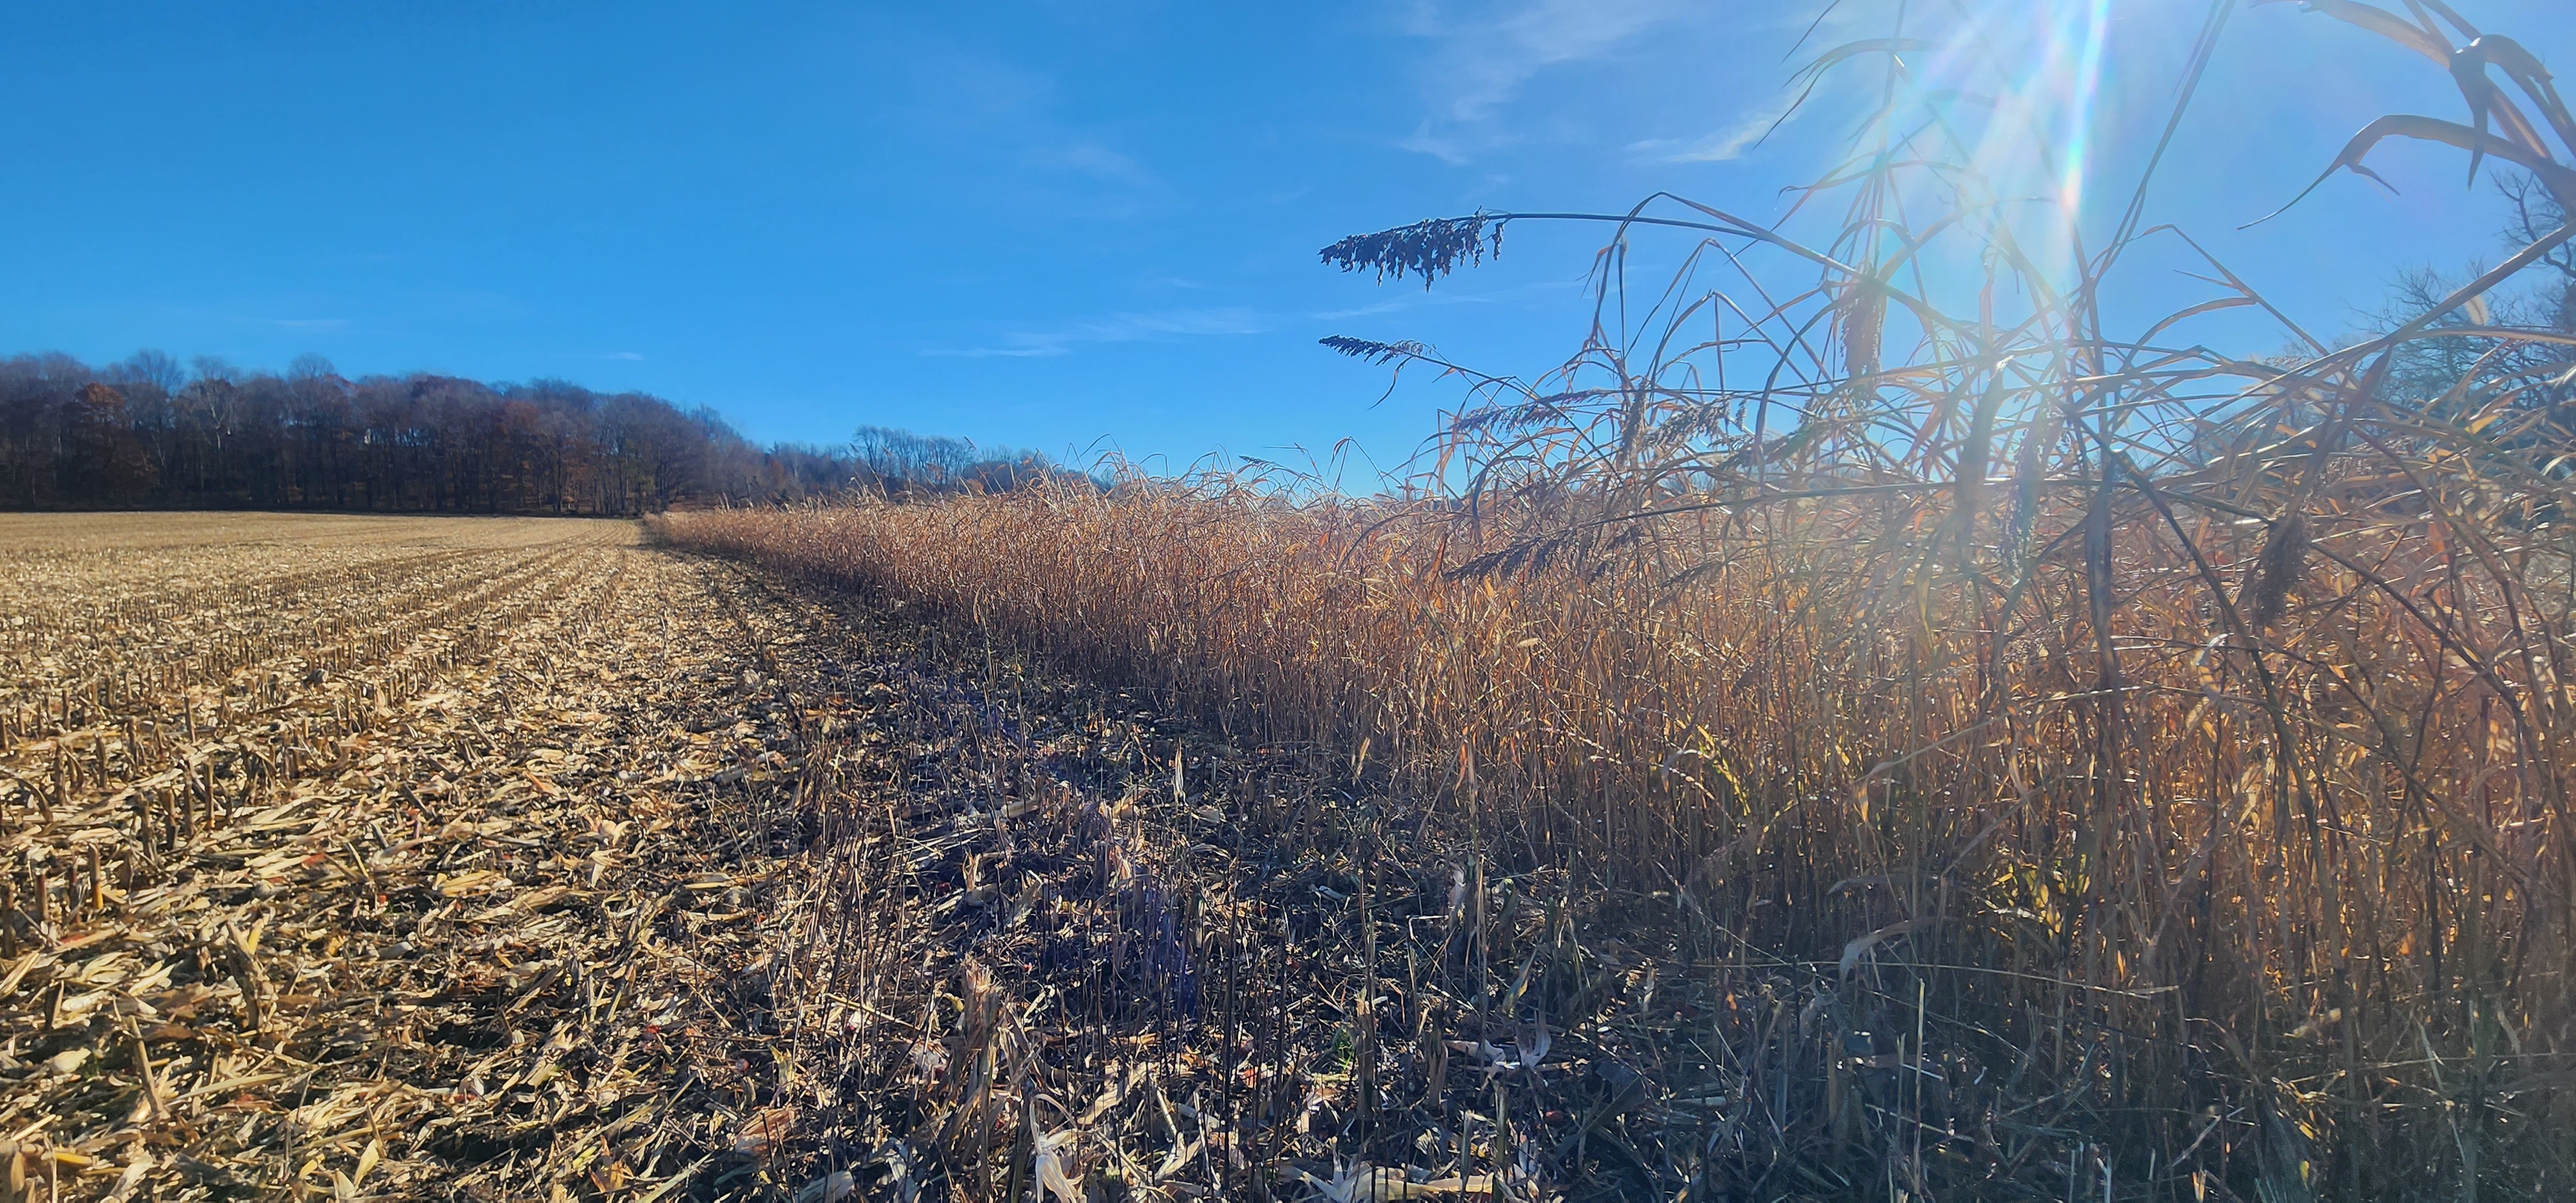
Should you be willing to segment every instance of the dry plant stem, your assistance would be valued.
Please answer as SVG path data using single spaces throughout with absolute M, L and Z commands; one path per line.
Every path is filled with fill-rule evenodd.
M 2225 1184 L 2245 1197 L 2288 1139 L 2343 1183 L 2424 1168 L 2455 1139 L 2458 1074 L 2436 1081 L 2422 1042 L 2484 1067 L 2479 1131 L 2481 1176 L 2565 1174 L 2552 1133 L 2564 1044 L 2565 871 L 2552 783 L 2565 772 L 2544 697 L 2568 616 L 2526 602 L 2553 592 L 2494 571 L 2565 571 L 2566 549 L 2532 531 L 2477 530 L 2506 555 L 2449 553 L 2443 460 L 2360 440 L 2318 469 L 2316 536 L 2272 631 L 2242 619 L 2227 581 L 2258 561 L 2262 529 L 2194 527 L 2179 512 L 2212 484 L 2110 461 L 2077 505 L 2036 509 L 2036 553 L 1999 604 L 1977 575 L 1920 577 L 1955 555 L 1895 532 L 1944 530 L 1908 500 L 1838 496 L 1764 507 L 1722 527 L 1657 518 L 1658 549 L 1701 566 L 1683 589 L 1653 560 L 1596 559 L 1496 575 L 1452 571 L 1485 550 L 1439 507 L 1325 502 L 1299 509 L 1221 481 L 803 511 L 695 514 L 662 520 L 667 538 L 758 562 L 880 605 L 925 609 L 962 641 L 1023 649 L 1076 676 L 1141 688 L 1250 746 L 1311 749 L 1343 781 L 1369 741 L 1362 795 L 1412 810 L 1413 927 L 1453 912 L 1461 931 L 1415 955 L 1466 970 L 1448 990 L 1470 1049 L 1528 1041 L 1542 1015 L 1566 1042 L 1618 1029 L 1665 1099 L 1725 1095 L 1728 1109 L 1628 1118 L 1621 1139 L 1664 1187 L 1851 1173 L 1865 1131 L 1894 1135 L 1926 1191 L 1964 1175 Z M 1562 899 L 1590 940 L 1538 960 L 1545 993 L 1508 990 L 1540 933 L 1511 916 L 1568 867 L 1584 888 Z M 1411 1110 L 1454 1134 L 1476 1113 L 1528 1133 L 1558 1106 L 1504 1072 L 1461 1109 Z M 1379 1043 L 1384 1086 L 1351 1112 L 1395 1117 L 1429 1060 L 1416 1041 Z M 2331 485 L 2396 458 L 2436 507 L 2420 518 Z M 1311 844 L 1313 820 L 1245 803 L 1229 815 L 1256 840 Z M 1377 936 L 1376 870 L 1356 870 L 1345 912 Z M 1355 937 L 1347 979 L 1359 993 L 1391 947 Z M 2134 738 L 2106 747 L 2097 699 L 2115 690 Z M 1436 1163 L 1472 1171 L 1509 1160 L 1471 1140 Z M 1623 962 L 1624 994 L 1586 981 L 1585 956 Z M 2105 646 L 2121 648 L 2117 678 L 2081 664 Z M 1880 590 L 1902 590 L 1904 622 L 1884 623 Z M 1564 1155 L 1626 1160 L 1589 1136 Z M 1367 826 L 1332 838 L 1364 861 Z M 1384 1165 L 1399 1147 L 1381 1136 L 1359 1146 Z M 1484 876 L 1499 847 L 1512 887 Z M 2106 764 L 2132 784 L 2105 799 Z M 1691 954 L 1696 930 L 1726 955 Z M 2379 1117 L 2353 1140 L 2356 1105 Z

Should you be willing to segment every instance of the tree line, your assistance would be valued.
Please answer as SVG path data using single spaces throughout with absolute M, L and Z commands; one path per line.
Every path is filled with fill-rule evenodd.
M 967 441 L 864 426 L 848 445 L 751 444 L 710 407 L 684 408 L 645 393 L 601 393 L 566 382 L 488 383 L 430 373 L 346 378 L 318 356 L 301 356 L 283 374 L 246 370 L 203 356 L 184 367 L 168 353 L 147 350 L 100 368 L 59 352 L 0 358 L 0 509 L 235 508 L 510 514 L 631 515 L 691 504 L 791 502 L 852 491 L 917 492 L 1004 488 L 1059 469 L 1032 451 L 979 449 Z

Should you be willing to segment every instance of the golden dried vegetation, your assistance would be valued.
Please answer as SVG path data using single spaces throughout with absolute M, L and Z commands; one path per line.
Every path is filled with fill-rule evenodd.
M 1667 196 L 1607 222 L 1596 325 L 1575 358 L 1536 383 L 1475 374 L 1417 344 L 1333 339 L 1335 350 L 1461 377 L 1474 395 L 1405 492 L 1352 499 L 1272 476 L 1042 483 L 1002 495 L 658 517 L 659 552 L 585 525 L 104 518 L 0 524 L 16 605 L 0 635 L 0 852 L 0 1147 L 21 1198 L 311 1194 L 672 1199 L 1747 1198 L 2466 1199 L 2573 1195 L 2576 559 L 2565 333 L 2496 319 L 2518 272 L 2576 240 L 2569 223 L 2379 334 L 2254 361 L 2182 339 L 2197 319 L 2269 304 L 2135 201 L 2090 250 L 2061 205 L 2009 201 L 2062 184 L 1961 103 L 1977 54 L 1936 55 L 1909 36 L 1825 53 L 1817 78 L 1878 68 L 1855 154 L 1797 201 L 1815 238 Z M 2444 64 L 2476 123 L 2374 122 L 2335 162 L 2355 169 L 2385 137 L 2427 138 L 2512 164 L 2565 213 L 2576 121 L 2530 53 L 2429 1 L 2315 7 Z M 1482 214 L 1345 240 L 1325 253 L 1342 266 L 1432 277 L 1479 258 L 1505 223 L 1582 216 Z M 2216 291 L 2123 335 L 2112 298 L 2150 254 L 2182 259 Z M 1667 289 L 1630 310 L 1625 270 L 1653 232 L 1692 235 Z M 2182 98 L 2237 6 L 2214 2 Z
M 2568 526 L 2566 334 L 2497 320 L 2488 298 L 2576 234 L 2563 224 L 2402 324 L 2352 343 L 2251 361 L 2178 338 L 2190 320 L 2268 303 L 2134 203 L 2101 250 L 2004 199 L 2047 172 L 2017 175 L 1915 41 L 1883 38 L 1825 54 L 1819 74 L 1887 63 L 1856 153 L 1799 203 L 1849 202 L 1814 242 L 1670 196 L 1610 217 L 1593 334 L 1563 369 L 1533 384 L 1475 373 L 1416 344 L 1331 340 L 1335 350 L 1455 375 L 1475 394 L 1406 496 L 1354 499 L 1225 475 L 891 504 L 668 515 L 659 536 L 936 618 L 950 638 L 1140 692 L 1269 767 L 1204 789 L 1252 855 L 1176 836 L 1157 882 L 1188 871 L 1207 903 L 1174 937 L 1213 972 L 1268 925 L 1253 962 L 1304 987 L 1202 1008 L 1246 1088 L 1219 1111 L 1240 1188 L 1374 1198 L 1470 1189 L 1515 1197 L 2296 1199 L 2551 1196 L 2576 1191 L 2569 785 L 2576 780 L 2576 529 Z M 2575 193 L 2576 122 L 2528 51 L 2434 5 L 2317 7 L 2451 67 L 2478 126 L 2407 117 L 2373 124 L 2335 163 L 2355 168 L 2384 137 L 2426 137 L 2514 163 L 2562 204 Z M 985 1040 L 1001 1112 L 1028 1111 L 1022 1152 L 933 1141 L 947 1173 L 1137 1183 L 1118 1135 L 1044 1106 L 1047 1043 Z M 1347 240 L 1325 251 L 1341 266 L 1434 277 L 1474 258 L 1504 223 L 1569 216 L 1484 214 Z M 2184 257 L 2216 292 L 2122 337 L 2106 298 L 2149 253 Z M 1629 302 L 1631 244 L 1675 229 L 1699 236 L 1662 294 Z M 1041 968 L 963 986 L 969 1020 L 1073 989 Z M 2200 36 L 2205 51 L 2235 7 L 2216 3 Z
M 286 1197 L 683 1198 L 729 1173 L 735 1195 L 768 1189 L 765 1164 L 730 1152 L 781 1070 L 760 966 L 775 941 L 770 909 L 795 889 L 783 816 L 801 788 L 806 716 L 758 666 L 752 625 L 781 621 L 735 573 L 645 551 L 624 522 L 93 514 L 0 519 L 0 568 L 10 583 L 0 671 L 0 1162 L 8 1200 Z

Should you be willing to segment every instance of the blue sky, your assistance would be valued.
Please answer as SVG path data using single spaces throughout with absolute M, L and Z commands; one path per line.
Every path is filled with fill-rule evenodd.
M 1173 467 L 1209 451 L 1266 456 L 1353 439 L 1380 463 L 1411 453 L 1457 388 L 1415 380 L 1385 399 L 1386 373 L 1315 347 L 1323 334 L 1425 339 L 1453 357 L 1501 372 L 1543 372 L 1579 340 L 1596 229 L 1514 227 L 1501 259 L 1431 290 L 1341 275 L 1316 263 L 1316 248 L 1344 234 L 1475 209 L 1617 209 L 1662 188 L 1767 220 L 1850 127 L 1848 111 L 1818 104 L 1754 145 L 1787 96 L 1794 44 L 1821 6 L 1633 0 L 1263 5 L 1064 1 L 957 5 L 334 3 L 5 6 L 19 54 L 0 80 L 13 180 L 0 193 L 0 351 L 61 349 L 103 363 L 145 345 L 270 368 L 315 351 L 351 375 L 424 369 L 505 381 L 555 377 L 719 407 L 753 438 L 834 441 L 867 422 L 1064 452 L 1114 446 Z M 2492 199 L 2464 188 L 2465 163 L 2448 149 L 2391 145 L 2373 160 L 2401 195 L 2341 176 L 2281 222 L 2235 231 L 2296 193 L 2359 125 L 2386 110 L 2456 116 L 2460 103 L 2439 70 L 2324 17 L 2273 4 L 2237 13 L 2152 205 L 2317 330 L 2356 328 L 2399 269 L 2499 257 Z M 2123 201 L 2203 6 L 2183 0 L 2102 0 L 2107 53 L 2092 150 L 2098 191 Z M 2463 11 L 2563 66 L 2576 51 L 2576 7 L 2559 0 L 2461 0 Z M 1871 5 L 1844 4 L 1810 46 L 1881 31 Z M 2202 335 L 2274 350 L 2277 333 L 2222 325 Z M 2184 296 L 2190 284 L 2159 273 L 2140 296 Z

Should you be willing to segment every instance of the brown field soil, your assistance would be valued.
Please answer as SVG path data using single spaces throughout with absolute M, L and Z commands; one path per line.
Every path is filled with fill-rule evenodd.
M 633 524 L 577 521 L 129 514 L 0 517 L 0 864 L 0 1153 L 11 1199 L 250 1197 L 670 1197 L 769 1188 L 767 1162 L 722 1154 L 779 1073 L 763 1002 L 740 987 L 793 916 L 775 892 L 794 876 L 774 852 L 772 818 L 797 789 L 817 726 L 850 723 L 848 702 L 794 696 L 759 667 L 811 629 L 727 568 L 643 549 Z

